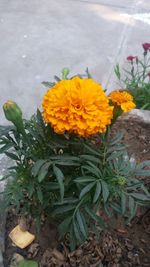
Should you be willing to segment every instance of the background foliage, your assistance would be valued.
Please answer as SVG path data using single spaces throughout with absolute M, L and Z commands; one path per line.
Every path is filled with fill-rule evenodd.
M 136 56 L 131 56 L 127 57 L 127 67 L 120 68 L 119 63 L 115 66 L 114 70 L 119 82 L 119 86 L 123 89 L 129 91 L 132 95 L 136 104 L 136 107 L 140 109 L 145 109 L 150 110 L 150 64 L 149 49 L 145 50 L 144 50 L 142 59 Z

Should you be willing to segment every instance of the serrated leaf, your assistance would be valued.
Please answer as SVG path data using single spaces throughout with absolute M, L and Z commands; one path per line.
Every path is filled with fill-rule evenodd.
M 54 166 L 53 165 L 53 170 L 57 180 L 59 184 L 60 189 L 60 193 L 61 201 L 63 201 L 64 195 L 64 181 L 63 183 L 64 179 L 64 176 L 62 172 L 58 167 Z
M 105 181 L 101 181 L 102 188 L 102 192 L 104 203 L 106 202 L 109 196 L 109 191 L 107 183 Z
M 94 187 L 95 183 L 96 182 L 93 182 L 89 184 L 84 187 L 81 192 L 79 197 L 80 199 L 86 194 Z
M 100 197 L 101 191 L 101 183 L 98 181 L 96 184 L 95 195 L 94 193 L 93 203 L 96 203 L 99 197 Z

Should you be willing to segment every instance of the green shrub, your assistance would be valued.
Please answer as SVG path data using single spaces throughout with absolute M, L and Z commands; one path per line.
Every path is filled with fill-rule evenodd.
M 26 120 L 22 119 L 23 130 L 20 132 L 12 120 L 13 126 L 0 126 L 0 153 L 4 153 L 15 162 L 14 166 L 8 169 L 8 174 L 2 178 L 5 179 L 12 177 L 8 182 L 7 187 L 4 193 L 8 209 L 14 207 L 22 215 L 30 215 L 40 224 L 43 215 L 58 226 L 58 229 L 60 238 L 68 237 L 72 251 L 78 245 L 87 239 L 91 230 L 98 232 L 105 227 L 103 216 L 98 215 L 100 210 L 110 218 L 115 215 L 124 217 L 127 223 L 134 217 L 139 206 L 148 204 L 150 200 L 150 195 L 143 183 L 138 177 L 145 177 L 150 175 L 150 161 L 136 164 L 135 162 L 130 161 L 125 146 L 121 144 L 123 134 L 118 132 L 114 138 L 111 137 L 111 130 L 114 119 L 112 116 L 112 123 L 105 132 L 94 135 L 82 137 L 78 135 L 67 132 L 63 134 L 55 133 L 52 127 L 44 122 L 41 112 L 38 109 L 36 115 L 33 115 L 30 120 Z M 113 112 L 120 116 L 122 112 L 120 106 L 115 107 L 120 112 Z

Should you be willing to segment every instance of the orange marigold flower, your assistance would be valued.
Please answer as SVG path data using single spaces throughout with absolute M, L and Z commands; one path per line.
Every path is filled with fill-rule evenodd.
M 111 121 L 113 114 L 113 107 L 109 105 L 109 99 L 105 94 L 101 86 L 92 79 L 82 79 L 78 77 L 74 77 L 73 79 L 59 81 L 55 86 L 48 90 L 43 99 L 43 105 L 42 103 L 43 111 L 43 116 L 46 123 L 50 123 L 54 129 L 55 133 L 63 133 L 66 131 L 77 134 L 81 136 L 89 136 L 95 134 L 99 132 L 102 133 L 106 131 L 107 125 L 111 123 Z
M 113 91 L 109 96 L 109 97 L 113 104 L 114 104 L 121 107 L 121 108 L 124 112 L 128 112 L 137 106 L 135 104 L 133 101 L 133 98 L 128 92 L 124 91 Z

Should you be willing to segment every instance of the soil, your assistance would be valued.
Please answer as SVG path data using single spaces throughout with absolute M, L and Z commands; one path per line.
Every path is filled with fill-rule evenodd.
M 31 258 L 37 260 L 39 263 L 39 267 L 150 267 L 150 255 L 149 251 L 150 245 L 150 209 L 139 210 L 137 215 L 129 226 L 125 226 L 121 219 L 114 219 L 111 223 L 107 230 L 103 231 L 99 238 L 92 233 L 87 241 L 76 250 L 74 252 L 70 252 L 68 248 L 67 242 L 62 243 L 58 242 L 57 233 L 56 228 L 47 222 L 46 221 L 41 232 L 37 239 L 26 249 L 22 250 L 12 245 L 12 243 L 8 236 L 9 232 L 18 224 L 18 219 L 14 211 L 8 212 L 6 228 L 6 250 L 4 256 L 4 263 L 5 267 L 10 266 L 10 262 L 15 252 L 26 258 Z M 138 162 L 150 159 L 150 125 L 143 122 L 138 119 L 125 117 L 119 120 L 113 127 L 113 134 L 119 129 L 124 129 L 124 136 L 123 143 L 127 144 L 130 156 L 134 157 Z M 150 177 L 144 180 L 150 190 Z M 34 225 L 31 225 L 30 231 L 34 234 Z

